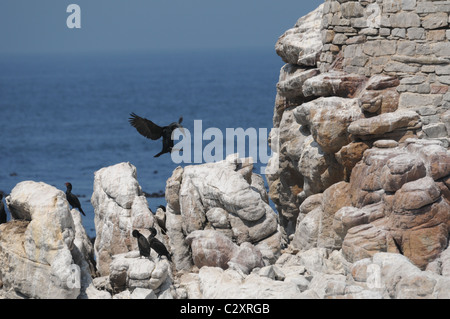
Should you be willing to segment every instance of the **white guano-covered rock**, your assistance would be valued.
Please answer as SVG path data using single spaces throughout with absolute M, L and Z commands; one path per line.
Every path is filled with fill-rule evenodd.
M 287 63 L 309 66 L 313 66 L 317 63 L 321 50 L 323 46 L 320 26 L 322 22 L 323 5 L 320 5 L 317 9 L 305 16 L 299 19 L 293 28 L 285 32 L 278 40 L 275 47 L 277 54 Z
M 72 255 L 76 231 L 74 221 L 64 192 L 42 182 L 25 181 L 16 185 L 6 200 L 9 209 L 13 217 L 20 219 L 14 219 L 0 226 L 0 270 L 4 291 L 14 291 L 25 297 L 41 299 L 55 298 L 62 299 L 76 299 L 80 293 L 80 266 L 74 263 L 74 259 Z
M 143 192 L 137 180 L 137 175 L 136 168 L 129 163 L 120 163 L 115 165 L 103 168 L 95 172 L 94 185 L 94 190 L 91 200 L 95 213 L 96 238 L 95 245 L 95 253 L 97 258 L 98 270 L 102 276 L 109 274 L 109 265 L 114 255 L 137 249 L 137 243 L 136 239 L 132 237 L 131 232 L 135 229 L 142 230 L 146 230 L 150 227 L 155 227 L 160 234 L 159 228 L 153 215 L 149 210 L 147 201 Z
M 156 292 L 160 292 L 160 288 L 166 283 L 171 284 L 172 280 L 170 274 L 171 270 L 169 261 L 165 258 L 158 259 L 156 254 L 153 250 L 150 258 L 145 258 L 140 256 L 138 251 L 131 251 L 131 252 L 115 255 L 110 265 L 110 271 L 109 280 L 114 291 L 123 291 L 127 289 L 133 290 L 139 288 L 152 290 Z
M 186 166 L 182 170 L 177 169 L 167 182 L 166 193 L 166 198 L 170 203 L 166 212 L 168 236 L 171 249 L 177 269 L 187 269 L 192 266 L 190 250 L 185 240 L 191 233 L 207 229 L 217 230 L 232 242 L 238 245 L 248 242 L 255 246 L 260 242 L 265 241 L 263 252 L 266 259 L 273 259 L 273 255 L 279 254 L 280 248 L 280 237 L 274 236 L 278 231 L 278 225 L 277 216 L 267 202 L 267 194 L 263 186 L 261 178 L 252 172 L 253 164 L 247 159 L 240 159 L 235 155 L 230 155 L 224 161 L 199 165 Z M 171 187 L 177 183 L 178 187 Z M 174 210 L 179 207 L 179 211 Z

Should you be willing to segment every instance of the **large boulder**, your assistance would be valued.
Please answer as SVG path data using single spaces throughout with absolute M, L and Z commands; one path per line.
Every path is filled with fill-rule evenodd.
M 160 230 L 155 218 L 149 209 L 146 198 L 137 180 L 137 174 L 136 169 L 131 163 L 120 163 L 115 165 L 103 168 L 95 172 L 94 185 L 94 190 L 91 199 L 95 214 L 96 237 L 95 244 L 95 252 L 98 265 L 98 269 L 101 276 L 109 275 L 110 269 L 110 264 L 114 255 L 128 252 L 137 249 L 137 240 L 130 235 L 134 229 L 142 230 L 146 230 L 150 227 L 155 227 L 160 234 Z
M 227 269 L 231 266 L 237 266 L 243 272 L 247 274 L 254 268 L 264 266 L 264 264 L 261 252 L 251 244 L 246 241 L 239 246 L 232 242 L 232 240 L 222 233 L 215 230 L 198 230 L 189 234 L 186 238 L 186 243 L 191 246 L 192 254 L 192 258 L 195 265 L 199 268 L 204 266 L 219 267 L 223 269 Z
M 353 263 L 361 259 L 368 258 L 379 252 L 393 252 L 403 254 L 419 268 L 424 269 L 444 251 L 448 244 L 450 225 L 450 189 L 447 180 L 450 173 L 446 162 L 449 152 L 436 141 L 426 141 L 415 139 L 408 139 L 402 144 L 381 141 L 365 151 L 362 159 L 352 170 L 349 182 L 338 182 L 328 187 L 323 193 L 308 197 L 300 207 L 299 220 L 291 243 L 293 247 L 302 251 L 317 247 L 321 247 L 331 250 L 338 250 L 342 248 L 342 252 L 347 261 Z M 441 160 L 437 165 L 437 153 Z
M 153 291 L 154 295 L 161 295 L 165 290 L 169 289 L 172 283 L 171 270 L 171 266 L 168 260 L 165 258 L 158 259 L 157 255 L 153 250 L 150 257 L 151 258 L 143 258 L 139 255 L 139 251 L 130 251 L 130 252 L 114 255 L 110 267 L 109 281 L 112 289 L 115 294 L 128 290 L 133 291 L 136 289 L 147 289 Z
M 187 269 L 192 266 L 192 258 L 189 247 L 184 240 L 193 232 L 206 229 L 217 230 L 235 244 L 240 245 L 246 242 L 256 245 L 264 242 L 269 249 L 262 249 L 270 254 L 262 257 L 267 258 L 273 258 L 273 254 L 279 254 L 280 248 L 280 236 L 274 236 L 278 231 L 278 218 L 267 202 L 267 193 L 261 185 L 261 180 L 256 174 L 252 173 L 252 164 L 248 161 L 239 159 L 236 155 L 230 155 L 224 161 L 193 166 L 187 166 L 182 169 L 176 169 L 167 183 L 166 196 L 168 203 L 166 215 L 166 223 L 171 249 L 174 255 L 174 262 L 178 269 Z
M 358 99 L 352 99 L 337 97 L 324 97 L 301 105 L 296 108 L 294 112 L 295 117 L 300 124 L 309 127 L 314 139 L 326 153 L 335 153 L 344 146 L 350 143 L 350 137 L 347 130 L 352 123 L 362 117 L 362 113 L 360 108 Z
M 441 276 L 429 271 L 422 271 L 408 260 L 408 258 L 399 254 L 380 252 L 371 257 L 362 259 L 351 266 L 351 272 L 353 279 L 361 285 L 362 284 L 372 290 L 381 292 L 384 298 L 401 299 L 449 299 L 450 279 L 446 276 Z
M 70 299 L 77 298 L 90 280 L 92 274 L 95 270 L 92 260 L 92 248 L 82 225 L 78 210 L 71 211 L 64 192 L 42 182 L 25 181 L 16 185 L 6 200 L 9 210 L 14 217 L 11 221 L 0 226 L 0 271 L 4 290 L 12 294 L 28 298 L 49 299 L 53 298 L 62 299 Z
M 320 28 L 322 21 L 323 5 L 320 5 L 318 8 L 306 16 L 299 19 L 293 28 L 285 32 L 278 40 L 275 47 L 277 54 L 287 63 L 296 64 L 304 66 L 312 66 L 316 64 L 318 60 L 323 46 Z
M 275 280 L 262 276 L 253 273 L 248 276 L 244 277 L 238 272 L 230 269 L 226 270 L 216 267 L 203 267 L 199 273 L 199 283 L 203 298 L 210 299 L 215 299 L 219 298 L 228 299 L 293 299 L 305 298 L 295 283 Z
M 363 160 L 354 167 L 349 184 L 350 188 L 351 204 L 358 209 L 345 217 L 340 211 L 339 218 L 343 225 L 336 220 L 336 230 L 347 224 L 348 232 L 344 239 L 343 252 L 353 262 L 361 258 L 371 256 L 378 251 L 402 253 L 410 259 L 414 264 L 423 269 L 441 253 L 447 246 L 449 234 L 450 217 L 448 213 L 450 211 L 448 186 L 440 180 L 441 176 L 450 175 L 445 162 L 448 152 L 437 142 L 408 139 L 403 146 L 391 148 L 374 148 L 365 152 Z M 434 163 L 435 154 L 439 154 L 443 160 L 443 165 L 436 165 L 434 177 L 432 168 Z M 369 208 L 374 206 L 378 209 L 371 213 Z M 350 225 L 356 226 L 351 229 Z

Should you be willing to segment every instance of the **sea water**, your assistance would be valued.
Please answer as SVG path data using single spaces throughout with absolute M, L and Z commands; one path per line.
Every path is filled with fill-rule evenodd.
M 87 216 L 83 218 L 83 223 L 89 236 L 95 236 L 94 210 L 90 202 L 93 190 L 94 172 L 104 167 L 127 161 L 137 167 L 137 177 L 144 193 L 164 193 L 166 181 L 178 165 L 172 161 L 169 153 L 153 158 L 162 149 L 162 142 L 149 140 L 139 134 L 128 122 L 129 114 L 133 112 L 160 125 L 166 125 L 183 116 L 183 126 L 192 131 L 194 120 L 202 120 L 203 128 L 214 127 L 224 131 L 228 128 L 271 128 L 279 70 L 283 63 L 271 48 L 256 50 L 226 50 L 222 51 L 101 54 L 65 54 L 0 56 L 0 190 L 7 194 L 20 182 L 26 180 L 41 181 L 65 191 L 65 182 L 72 182 L 74 194 L 78 195 L 83 209 Z M 166 204 L 164 197 L 147 198 L 151 210 L 155 211 L 157 206 Z

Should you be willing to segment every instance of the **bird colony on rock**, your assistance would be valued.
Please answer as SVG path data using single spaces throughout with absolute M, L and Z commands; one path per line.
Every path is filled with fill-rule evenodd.
M 251 161 L 231 155 L 221 162 L 177 167 L 167 181 L 165 193 L 167 207 L 153 214 L 138 182 L 136 167 L 129 163 L 121 163 L 95 171 L 91 201 L 95 214 L 96 239 L 93 246 L 81 224 L 81 208 L 68 183 L 66 193 L 46 184 L 28 181 L 17 184 L 5 200 L 13 220 L 0 225 L 0 270 L 3 297 L 11 298 L 340 298 L 450 298 L 450 250 L 448 246 L 450 227 L 449 77 L 450 35 L 447 29 L 450 1 L 403 1 L 397 0 L 355 1 L 327 0 L 319 8 L 302 18 L 277 41 L 276 51 L 286 63 L 280 71 L 273 121 L 275 130 L 271 133 L 271 143 L 279 143 L 279 170 L 268 176 L 269 194 L 260 175 L 254 173 Z M 174 151 L 171 136 L 174 129 L 181 127 L 181 120 L 164 127 L 131 113 L 130 123 L 142 135 L 153 140 L 163 137 L 163 149 L 157 156 Z M 269 204 L 269 195 L 277 207 L 278 215 Z

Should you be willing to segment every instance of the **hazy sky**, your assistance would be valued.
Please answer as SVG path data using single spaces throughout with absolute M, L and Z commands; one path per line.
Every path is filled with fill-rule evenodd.
M 284 31 L 293 26 L 298 18 L 315 9 L 324 0 L 141 0 L 0 0 L 0 53 L 69 52 L 99 52 L 165 50 L 195 50 L 231 48 L 273 48 L 277 39 Z M 66 20 L 69 15 L 66 11 L 68 5 L 74 3 L 81 7 L 81 29 L 67 29 Z

